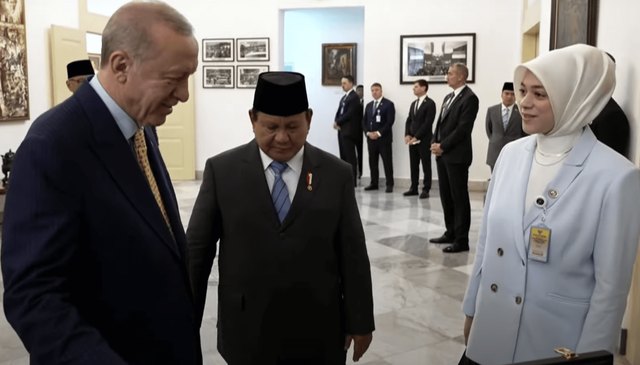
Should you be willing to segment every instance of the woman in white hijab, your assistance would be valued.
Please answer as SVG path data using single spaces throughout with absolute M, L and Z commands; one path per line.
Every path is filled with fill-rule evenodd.
M 532 135 L 508 144 L 498 158 L 487 196 L 480 236 L 471 279 L 463 304 L 468 359 L 483 365 L 504 364 L 555 357 L 554 348 L 565 347 L 579 353 L 601 350 L 615 352 L 628 295 L 640 232 L 640 171 L 623 157 L 596 140 L 588 125 L 599 114 L 610 98 L 615 88 L 615 65 L 605 53 L 591 46 L 576 45 L 551 52 L 516 68 L 514 84 L 525 131 Z

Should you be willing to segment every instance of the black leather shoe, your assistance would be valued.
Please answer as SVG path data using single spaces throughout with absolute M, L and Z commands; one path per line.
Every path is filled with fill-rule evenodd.
M 445 253 L 453 253 L 464 252 L 469 251 L 469 246 L 467 245 L 460 245 L 454 244 L 444 248 L 442 251 Z
M 405 192 L 404 191 L 403 196 L 414 196 L 419 194 L 417 190 L 409 190 Z
M 386 193 L 392 193 L 393 191 L 393 187 L 391 186 L 387 186 L 385 190 Z
M 420 199 L 424 199 L 429 198 L 429 192 L 427 191 L 422 191 L 422 192 L 419 197 Z
M 365 191 L 378 190 L 378 185 L 370 185 L 364 188 Z
M 437 238 L 435 238 L 429 239 L 429 242 L 434 243 L 440 244 L 445 243 L 453 243 L 453 239 L 450 238 L 445 235 L 442 236 Z

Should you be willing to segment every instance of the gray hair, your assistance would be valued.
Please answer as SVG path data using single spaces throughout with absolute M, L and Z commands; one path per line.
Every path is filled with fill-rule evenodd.
M 102 46 L 101 59 L 102 67 L 106 67 L 111 54 L 119 50 L 124 50 L 130 55 L 135 63 L 140 63 L 149 53 L 153 45 L 152 30 L 152 25 L 161 24 L 167 26 L 179 34 L 193 37 L 193 27 L 183 15 L 169 5 L 159 1 L 140 3 L 129 3 L 118 9 L 108 21 L 102 35 Z

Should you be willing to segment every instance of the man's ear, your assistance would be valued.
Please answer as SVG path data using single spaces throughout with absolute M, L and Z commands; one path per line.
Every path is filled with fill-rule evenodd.
M 133 65 L 133 60 L 128 53 L 123 50 L 119 50 L 112 53 L 108 61 L 109 62 L 108 67 L 113 74 L 119 83 L 125 83 L 127 80 L 130 72 Z

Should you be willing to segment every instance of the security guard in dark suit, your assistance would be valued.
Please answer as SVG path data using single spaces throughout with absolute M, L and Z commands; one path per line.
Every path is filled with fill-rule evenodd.
M 372 96 L 374 100 L 367 104 L 365 108 L 364 121 L 364 129 L 367 140 L 369 155 L 369 164 L 371 172 L 371 182 L 364 190 L 369 191 L 378 189 L 379 169 L 379 156 L 382 157 L 386 181 L 386 193 L 392 193 L 394 184 L 392 154 L 392 143 L 393 139 L 392 128 L 395 118 L 395 107 L 392 101 L 382 96 L 382 86 L 378 83 L 374 83 L 371 88 Z

